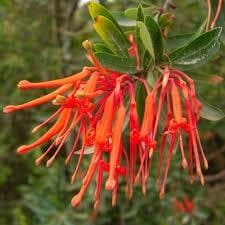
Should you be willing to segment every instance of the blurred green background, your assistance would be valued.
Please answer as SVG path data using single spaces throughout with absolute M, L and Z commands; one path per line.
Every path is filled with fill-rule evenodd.
M 76 209 L 70 208 L 70 199 L 78 191 L 80 183 L 70 185 L 70 174 L 75 165 L 65 168 L 64 163 L 64 157 L 59 157 L 51 168 L 39 167 L 34 166 L 35 158 L 41 153 L 40 148 L 22 157 L 16 156 L 16 149 L 19 145 L 31 142 L 39 136 L 29 134 L 33 126 L 45 118 L 51 113 L 51 107 L 44 106 L 10 115 L 1 115 L 0 120 L 1 127 L 0 140 L 0 225 L 74 225 L 78 224 L 117 225 L 146 225 L 178 225 L 182 224 L 201 225 L 225 225 L 225 121 L 213 122 L 201 119 L 200 131 L 206 154 L 209 160 L 209 170 L 205 172 L 206 180 L 206 187 L 201 187 L 199 183 L 189 184 L 187 175 L 180 167 L 180 158 L 175 156 L 168 181 L 166 197 L 160 201 L 155 186 L 154 168 L 153 175 L 149 182 L 147 195 L 143 197 L 141 193 L 141 188 L 137 186 L 132 200 L 124 199 L 125 186 L 121 184 L 116 208 L 111 207 L 110 194 L 104 191 L 102 197 L 102 204 L 98 213 L 93 211 L 93 186 L 89 189 L 81 205 Z M 82 41 L 86 39 L 96 39 L 88 13 L 87 6 L 78 0 L 0 0 L 0 88 L 1 108 L 7 104 L 23 102 L 36 96 L 41 95 L 40 91 L 26 92 L 20 92 L 16 87 L 19 80 L 26 79 L 36 81 L 56 78 L 79 70 L 86 64 L 85 53 L 81 46 Z M 225 111 L 225 96 L 224 81 L 214 82 L 212 78 L 215 74 L 225 78 L 225 47 L 221 46 L 220 54 L 216 56 L 212 62 L 189 73 L 196 81 L 198 92 L 210 103 Z M 207 9 L 204 0 L 173 0 L 178 9 L 170 11 L 177 16 L 168 35 L 195 31 L 205 21 Z M 184 196 L 189 196 L 194 205 L 192 213 L 181 213 L 173 206 L 174 199 L 183 199 Z M 138 1 L 121 0 L 107 1 L 99 1 L 112 10 L 123 10 L 129 7 L 136 6 Z M 153 1 L 160 6 L 163 2 Z M 71 143 L 68 143 L 65 149 L 70 147 Z M 148 4 L 149 0 L 143 1 Z

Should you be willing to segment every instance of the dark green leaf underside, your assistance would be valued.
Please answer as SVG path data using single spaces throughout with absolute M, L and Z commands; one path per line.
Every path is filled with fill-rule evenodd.
M 136 64 L 135 59 L 131 58 L 124 58 L 106 53 L 97 52 L 95 55 L 98 59 L 102 65 L 109 69 L 120 72 L 121 73 L 125 73 L 134 74 L 137 72 L 136 69 Z

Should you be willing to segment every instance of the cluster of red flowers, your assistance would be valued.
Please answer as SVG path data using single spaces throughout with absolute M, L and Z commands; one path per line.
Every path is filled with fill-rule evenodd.
M 19 105 L 9 105 L 4 108 L 4 112 L 8 113 L 40 105 L 51 101 L 57 108 L 56 112 L 45 121 L 33 129 L 33 133 L 54 119 L 54 124 L 46 133 L 33 143 L 19 147 L 17 153 L 23 154 L 53 139 L 52 144 L 36 161 L 37 165 L 41 164 L 48 155 L 47 166 L 51 165 L 61 150 L 64 143 L 75 132 L 74 144 L 66 159 L 66 164 L 70 162 L 75 152 L 79 152 L 79 158 L 72 176 L 74 182 L 86 150 L 91 149 L 93 154 L 79 193 L 74 196 L 71 202 L 73 206 L 77 206 L 81 201 L 83 196 L 96 173 L 96 187 L 94 199 L 96 209 L 99 204 L 101 191 L 104 179 L 104 173 L 108 173 L 104 188 L 112 192 L 112 205 L 116 205 L 116 199 L 120 177 L 124 177 L 127 183 L 127 195 L 132 198 L 133 185 L 141 182 L 143 193 L 146 193 L 146 183 L 149 177 L 151 162 L 155 153 L 159 148 L 158 184 L 160 189 L 160 197 L 163 198 L 171 158 L 174 152 L 176 143 L 179 144 L 183 168 L 189 167 L 190 179 L 193 180 L 193 170 L 195 169 L 202 183 L 204 184 L 199 153 L 202 157 L 204 165 L 207 169 L 207 161 L 204 155 L 197 128 L 201 109 L 201 105 L 196 97 L 194 84 L 193 80 L 181 71 L 167 67 L 161 67 L 161 72 L 152 89 L 143 77 L 111 71 L 101 65 L 91 52 L 89 45 L 88 57 L 94 66 L 84 68 L 82 72 L 65 78 L 45 82 L 35 83 L 24 80 L 19 83 L 18 87 L 23 90 L 43 88 L 57 88 L 53 92 L 29 102 Z M 143 85 L 147 94 L 145 101 L 143 118 L 139 118 L 135 95 L 136 85 Z M 161 140 L 157 141 L 159 122 L 164 123 Z M 138 62 L 136 47 L 133 42 L 129 51 L 131 56 L 136 55 Z M 187 151 L 184 150 L 183 137 L 187 140 Z M 165 150 L 167 140 L 169 144 L 167 153 Z M 125 139 L 125 133 L 128 133 L 129 137 Z M 165 171 L 162 177 L 162 167 Z M 166 119 L 163 114 L 166 110 Z

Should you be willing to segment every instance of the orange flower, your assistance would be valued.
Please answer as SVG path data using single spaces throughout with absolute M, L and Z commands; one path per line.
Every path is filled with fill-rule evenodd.
M 3 111 L 8 113 L 37 106 L 51 101 L 57 110 L 47 119 L 31 131 L 35 132 L 52 121 L 56 120 L 51 128 L 37 140 L 30 144 L 21 146 L 16 150 L 20 154 L 24 154 L 52 140 L 50 146 L 36 160 L 36 165 L 40 165 L 47 157 L 46 167 L 50 167 L 62 149 L 63 145 L 69 137 L 75 136 L 73 145 L 65 160 L 65 164 L 71 162 L 74 157 L 79 156 L 72 175 L 71 182 L 75 182 L 83 160 L 86 154 L 92 154 L 92 158 L 88 165 L 80 190 L 72 199 L 71 203 L 74 207 L 80 204 L 92 180 L 96 175 L 96 187 L 94 195 L 94 209 L 100 206 L 102 186 L 112 193 L 112 206 L 116 204 L 117 193 L 119 189 L 119 181 L 122 176 L 126 182 L 126 191 L 128 198 L 132 197 L 134 183 L 141 183 L 143 195 L 146 193 L 146 185 L 149 177 L 153 157 L 157 152 L 157 138 L 159 122 L 163 122 L 163 129 L 159 151 L 158 179 L 157 183 L 160 188 L 160 199 L 164 196 L 166 183 L 172 156 L 174 152 L 175 142 L 179 143 L 183 169 L 189 166 L 190 180 L 193 181 L 194 167 L 203 185 L 204 184 L 199 153 L 206 169 L 208 165 L 204 155 L 197 127 L 201 110 L 201 104 L 196 97 L 194 82 L 187 75 L 176 69 L 165 67 L 152 88 L 148 84 L 146 80 L 140 76 L 119 73 L 103 67 L 94 55 L 90 44 L 87 40 L 84 45 L 88 52 L 88 57 L 95 67 L 86 67 L 80 72 L 68 77 L 56 80 L 34 83 L 24 80 L 18 83 L 18 87 L 23 90 L 43 88 L 57 88 L 48 94 L 23 104 L 6 106 Z M 135 92 L 137 85 L 141 85 L 145 88 L 147 95 L 145 101 L 143 118 L 139 118 Z M 140 65 L 138 50 L 134 38 L 130 36 L 131 46 L 129 50 L 130 57 L 136 57 L 138 72 Z M 182 140 L 187 137 L 188 148 L 186 151 Z M 127 148 L 123 139 L 127 134 L 129 143 Z M 165 167 L 163 172 L 163 161 L 166 154 Z M 170 145 L 166 153 L 166 140 Z M 104 173 L 107 173 L 107 180 L 104 180 Z M 162 114 L 166 109 L 166 119 Z M 186 206 L 190 208 L 187 200 Z

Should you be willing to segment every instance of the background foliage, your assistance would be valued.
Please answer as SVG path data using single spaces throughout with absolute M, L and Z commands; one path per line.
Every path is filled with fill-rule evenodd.
M 91 187 L 80 207 L 74 210 L 70 206 L 70 198 L 79 189 L 79 182 L 73 185 L 69 184 L 71 168 L 65 168 L 62 160 L 58 159 L 51 169 L 35 166 L 34 161 L 40 149 L 20 158 L 14 153 L 18 145 L 30 142 L 34 139 L 29 132 L 35 123 L 50 115 L 47 109 L 43 110 L 37 108 L 11 115 L 2 115 L 0 119 L 1 128 L 0 139 L 0 163 L 1 167 L 0 182 L 0 225 L 37 225 L 112 224 L 119 225 L 128 224 L 135 225 L 140 224 L 165 225 L 173 224 L 220 225 L 225 224 L 225 160 L 224 156 L 225 146 L 224 120 L 217 122 L 211 122 L 202 119 L 200 129 L 202 139 L 209 162 L 209 170 L 205 172 L 206 178 L 206 184 L 203 188 L 197 183 L 189 186 L 186 174 L 180 170 L 178 160 L 175 156 L 168 183 L 168 189 L 166 197 L 160 202 L 154 186 L 155 181 L 150 180 L 147 195 L 143 198 L 140 188 L 136 188 L 134 198 L 129 201 L 124 196 L 125 187 L 121 186 L 117 207 L 111 208 L 110 196 L 104 191 L 102 206 L 99 213 L 93 212 L 92 199 L 93 191 Z M 86 64 L 85 53 L 81 46 L 82 41 L 89 38 L 96 40 L 86 5 L 81 5 L 79 0 L 26 0 L 0 0 L 0 84 L 1 108 L 10 102 L 17 103 L 33 98 L 25 92 L 19 92 L 15 87 L 20 79 L 39 80 L 45 80 L 55 78 L 61 74 L 69 74 L 78 70 Z M 208 102 L 225 110 L 224 95 L 225 97 L 224 81 L 217 82 L 212 78 L 218 75 L 225 78 L 225 47 L 221 46 L 220 54 L 216 56 L 212 62 L 204 66 L 188 72 L 196 80 L 198 91 Z M 202 24 L 206 17 L 206 6 L 204 0 L 186 0 L 182 1 L 174 0 L 177 10 L 170 10 L 177 16 L 171 27 L 170 34 L 193 32 Z M 183 198 L 187 194 L 195 204 L 192 214 L 182 214 L 175 210 L 173 206 L 174 198 Z M 123 10 L 136 5 L 138 1 L 121 0 L 109 1 L 104 0 L 100 2 L 112 10 Z M 169 36 L 170 48 L 181 39 Z M 163 4 L 159 1 L 144 0 L 143 3 L 155 2 L 159 6 Z M 31 93 L 36 96 L 40 95 L 40 91 Z M 64 148 L 70 148 L 70 144 Z

